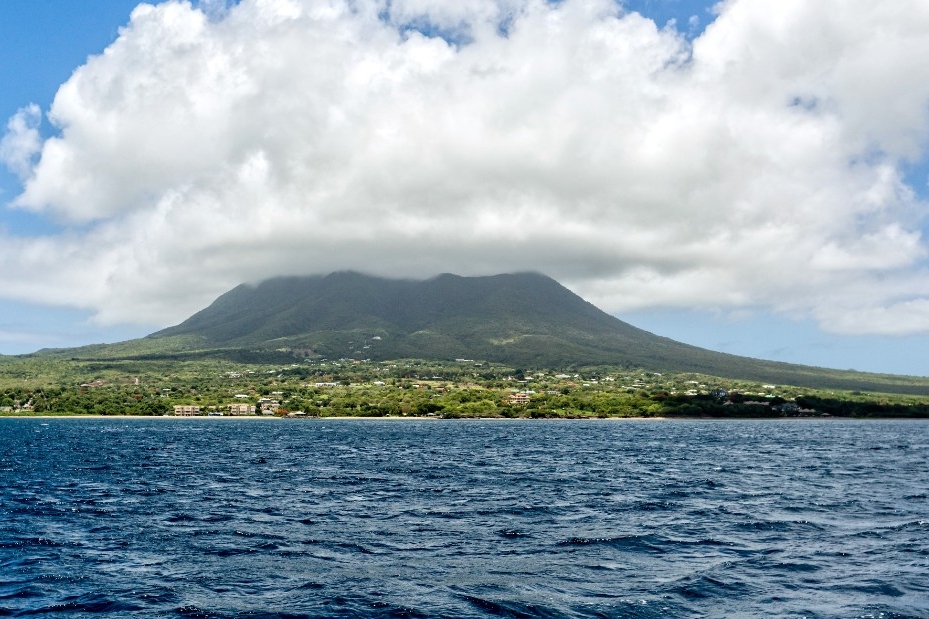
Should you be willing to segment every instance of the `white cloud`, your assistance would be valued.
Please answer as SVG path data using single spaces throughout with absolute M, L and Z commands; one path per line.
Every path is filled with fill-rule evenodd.
M 38 128 L 42 118 L 41 109 L 35 104 L 30 104 L 17 112 L 7 123 L 7 130 L 0 142 L 0 161 L 21 178 L 27 178 L 31 170 L 34 157 L 41 151 L 42 143 Z
M 25 140 L 32 116 L 13 117 L 3 144 L 24 143 L 3 160 L 29 162 L 41 145 L 41 157 L 34 166 L 23 164 L 24 191 L 14 204 L 74 226 L 61 238 L 5 238 L 0 245 L 0 290 L 22 299 L 90 308 L 105 322 L 176 323 L 240 281 L 349 268 L 397 276 L 537 270 L 552 275 L 612 312 L 657 306 L 758 307 L 817 317 L 825 327 L 848 332 L 929 331 L 929 278 L 920 227 L 926 206 L 902 180 L 901 165 L 925 155 L 929 132 L 929 8 L 922 0 L 901 0 L 887 6 L 864 2 L 723 2 L 716 20 L 693 42 L 607 0 L 469 0 L 455 3 L 414 0 L 387 2 L 244 0 L 208 17 L 184 2 L 139 6 L 115 43 L 81 68 L 61 87 L 47 116 L 59 132 L 39 145 Z M 416 31 L 455 37 L 452 43 Z
M 838 312 L 823 308 L 817 311 L 817 318 L 825 321 L 833 332 L 845 334 L 856 334 L 862 332 L 862 325 L 870 325 L 869 332 L 878 334 L 898 336 L 929 332 L 929 299 L 922 298 L 881 306 L 852 307 L 850 311 Z

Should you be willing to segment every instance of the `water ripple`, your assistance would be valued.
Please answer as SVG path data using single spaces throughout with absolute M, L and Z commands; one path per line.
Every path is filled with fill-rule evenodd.
M 686 421 L 482 422 L 331 420 L 296 422 L 196 419 L 1 419 L 0 432 L 0 616 L 97 616 L 284 619 L 327 617 L 780 617 L 905 619 L 929 616 L 929 439 L 929 423 L 914 421 Z

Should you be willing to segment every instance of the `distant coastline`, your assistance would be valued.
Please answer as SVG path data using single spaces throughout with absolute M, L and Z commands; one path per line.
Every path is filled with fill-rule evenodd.
M 148 420 L 158 419 L 169 420 L 205 420 L 222 422 L 234 420 L 271 422 L 277 420 L 301 422 L 314 422 L 355 420 L 364 422 L 371 421 L 454 421 L 458 422 L 511 421 L 517 422 L 550 421 L 564 422 L 581 421 L 673 421 L 677 420 L 700 421 L 767 420 L 770 421 L 853 420 L 857 421 L 904 420 L 929 421 L 929 418 L 921 417 L 886 416 L 810 416 L 790 417 L 754 416 L 724 417 L 692 416 L 625 416 L 564 418 L 560 417 L 539 418 L 523 417 L 461 417 L 453 418 L 418 416 L 335 416 L 292 418 L 277 416 L 210 416 L 184 417 L 172 415 L 98 415 L 76 414 L 50 414 L 44 413 L 31 415 L 25 414 L 0 414 L 0 419 L 54 419 L 125 420 L 129 419 Z

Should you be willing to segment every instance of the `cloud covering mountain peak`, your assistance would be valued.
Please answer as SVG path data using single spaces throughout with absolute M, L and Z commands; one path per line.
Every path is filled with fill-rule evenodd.
M 917 0 L 886 3 L 723 1 L 713 22 L 694 40 L 606 0 L 408 1 L 383 2 L 244 0 L 211 12 L 182 1 L 139 6 L 112 45 L 74 72 L 45 114 L 56 131 L 38 142 L 34 107 L 10 121 L 2 152 L 5 162 L 27 180 L 13 206 L 56 219 L 66 230 L 56 237 L 3 237 L 0 252 L 2 290 L 21 299 L 89 308 L 105 322 L 175 323 L 237 283 L 275 276 L 354 269 L 378 275 L 422 277 L 445 271 L 471 275 L 532 270 L 547 273 L 611 312 L 657 306 L 758 307 L 816 317 L 825 327 L 850 332 L 929 332 L 929 277 L 922 229 L 926 204 L 905 178 L 905 166 L 926 157 L 929 115 L 929 7 Z

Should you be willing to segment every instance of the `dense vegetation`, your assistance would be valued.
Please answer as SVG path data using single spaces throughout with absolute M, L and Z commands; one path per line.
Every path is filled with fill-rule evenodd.
M 181 324 L 144 338 L 116 344 L 43 352 L 38 357 L 120 363 L 145 362 L 230 362 L 242 364 L 280 364 L 320 358 L 383 361 L 412 357 L 434 359 L 480 359 L 513 367 L 562 368 L 576 365 L 644 368 L 652 372 L 696 373 L 765 383 L 788 384 L 803 387 L 929 395 L 929 379 L 847 372 L 759 360 L 713 352 L 651 334 L 608 315 L 549 278 L 535 273 L 466 278 L 447 274 L 426 281 L 388 280 L 348 272 L 319 277 L 298 277 L 271 279 L 257 286 L 239 286 Z
M 704 350 L 645 332 L 606 314 L 547 277 L 535 273 L 466 278 L 446 274 L 426 281 L 384 280 L 349 272 L 322 277 L 282 278 L 232 290 L 182 324 L 139 340 L 0 358 L 0 414 L 41 414 L 154 415 L 173 414 L 176 406 L 192 407 L 187 412 L 226 414 L 235 405 L 271 415 L 346 416 L 528 417 L 779 416 L 926 416 L 929 409 L 929 379 L 845 372 L 756 360 Z M 455 362 L 425 361 L 421 359 L 459 359 Z
M 202 413 L 227 412 L 228 404 L 273 405 L 273 414 L 283 416 L 299 410 L 309 416 L 389 416 L 579 418 L 600 417 L 735 417 L 856 416 L 929 417 L 929 397 L 832 391 L 720 378 L 691 373 L 659 373 L 639 368 L 606 366 L 569 367 L 557 370 L 520 368 L 487 362 L 435 362 L 416 360 L 377 362 L 306 360 L 284 364 L 243 364 L 221 359 L 86 361 L 40 357 L 0 358 L 0 414 L 33 414 L 160 415 L 172 413 L 174 405 L 196 405 Z

